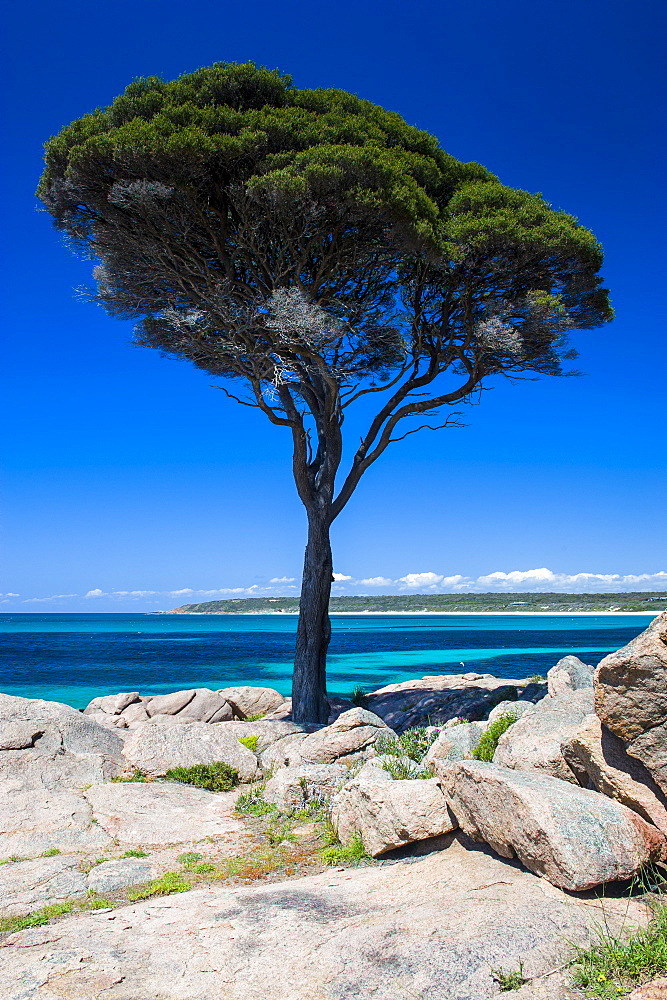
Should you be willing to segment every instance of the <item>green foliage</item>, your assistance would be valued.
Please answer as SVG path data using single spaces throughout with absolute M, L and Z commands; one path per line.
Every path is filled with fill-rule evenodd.
M 379 754 L 401 757 L 407 757 L 417 763 L 421 761 L 437 738 L 438 731 L 427 731 L 426 727 L 416 727 L 405 731 L 395 739 L 381 734 L 376 741 L 375 748 Z
M 179 862 L 186 866 L 191 866 L 202 860 L 202 855 L 198 853 L 194 852 L 187 852 L 178 856 L 177 859 Z
M 502 735 L 517 719 L 517 715 L 510 711 L 502 714 L 492 722 L 482 736 L 478 744 L 472 751 L 472 757 L 475 759 L 488 762 L 492 761 L 499 740 Z
M 266 802 L 263 797 L 263 785 L 239 796 L 236 801 L 235 808 L 238 812 L 257 816 L 261 816 L 277 812 L 277 807 L 273 804 Z
M 249 722 L 259 721 L 264 718 L 264 713 L 259 713 L 255 714 L 249 715 L 245 717 L 244 721 Z
M 140 849 L 129 849 L 119 856 L 122 858 L 143 858 L 149 856 L 149 853 L 144 851 Z
M 93 910 L 108 909 L 113 908 L 114 904 L 112 901 L 102 898 L 97 898 L 91 900 L 89 904 L 89 908 Z
M 491 968 L 492 979 L 498 984 L 500 992 L 515 990 L 519 988 L 528 981 L 523 975 L 524 963 L 520 960 L 518 971 L 511 971 L 505 970 L 501 967 L 497 968 Z
M 43 852 L 40 856 L 44 858 L 49 857 L 60 855 L 61 851 L 57 848 L 49 848 Z
M 365 849 L 360 833 L 355 833 L 347 845 L 342 845 L 335 834 L 329 833 L 326 844 L 321 850 L 321 856 L 324 863 L 331 866 L 340 865 L 358 865 L 362 863 L 371 863 L 374 859 Z
M 228 791 L 239 785 L 239 776 L 237 771 L 222 761 L 210 764 L 201 764 L 190 767 L 179 767 L 171 769 L 164 775 L 165 779 L 193 785 L 195 787 L 217 792 Z
M 542 683 L 547 679 L 543 675 L 539 674 L 534 674 L 529 677 L 529 682 L 534 683 Z
M 605 930 L 599 930 L 597 942 L 590 949 L 578 948 L 574 971 L 574 984 L 585 991 L 589 997 L 606 998 L 619 996 L 634 987 L 653 978 L 667 975 L 667 907 L 662 904 L 656 907 L 653 918 L 647 928 L 641 929 L 625 941 Z
M 434 776 L 433 772 L 429 769 L 424 767 L 414 767 L 414 761 L 409 761 L 404 758 L 394 757 L 390 757 L 382 762 L 382 768 L 392 775 L 395 780 L 427 779 Z
M 28 928 L 41 926 L 56 918 L 72 911 L 74 904 L 71 900 L 62 903 L 52 904 L 25 916 L 17 916 L 4 918 L 0 919 L 0 932 L 5 932 L 10 931 L 14 932 Z
M 367 703 L 367 693 L 363 686 L 357 684 L 354 686 L 350 695 L 350 701 L 355 705 L 359 707 L 365 708 Z
M 248 736 L 239 738 L 237 741 L 253 752 L 256 751 L 259 741 L 259 735 Z
M 203 875 L 204 874 L 210 874 L 218 871 L 215 865 L 207 862 L 206 862 L 192 866 L 191 871 L 195 874 Z
M 181 872 L 165 872 L 161 877 L 151 882 L 145 887 L 132 892 L 128 894 L 128 898 L 133 901 L 180 892 L 188 891 L 191 888 L 190 883 L 184 880 Z
M 139 770 L 135 770 L 132 774 L 124 776 L 116 776 L 111 778 L 111 782 L 116 783 L 147 782 L 154 780 Z

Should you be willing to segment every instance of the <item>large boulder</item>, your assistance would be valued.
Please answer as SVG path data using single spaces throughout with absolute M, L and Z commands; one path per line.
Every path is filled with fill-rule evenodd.
M 593 689 L 582 689 L 542 700 L 522 715 L 500 738 L 494 757 L 494 763 L 521 771 L 531 771 L 559 778 L 569 782 L 587 784 L 587 775 L 576 766 L 576 761 L 565 759 L 560 746 L 581 727 L 582 720 L 593 712 Z
M 288 813 L 306 806 L 311 803 L 331 798 L 350 777 L 349 769 L 345 765 L 328 764 L 326 765 L 303 765 L 295 767 L 286 767 L 279 770 L 270 778 L 265 787 L 263 794 L 266 801 L 275 805 L 280 812 Z
M 623 803 L 667 835 L 667 801 L 663 793 L 653 780 L 650 773 L 641 762 L 629 756 L 622 741 L 602 725 L 597 715 L 591 715 L 584 720 L 580 729 L 561 746 L 565 759 L 573 765 L 584 769 L 592 786 L 598 791 Z
M 456 828 L 457 824 L 449 812 L 439 779 L 411 779 L 394 781 L 359 779 L 350 780 L 333 798 L 331 806 L 331 820 L 340 840 L 346 844 L 358 832 L 368 853 L 376 856 L 409 843 L 424 840 L 447 833 Z
M 217 693 L 227 700 L 232 707 L 236 716 L 242 720 L 250 716 L 260 715 L 264 716 L 276 711 L 284 705 L 286 699 L 275 689 L 263 687 L 243 686 L 237 686 L 220 689 Z
M 557 664 L 548 671 L 547 680 L 548 694 L 552 696 L 564 694 L 569 691 L 592 687 L 594 667 L 584 664 L 577 656 L 568 655 L 559 660 Z
M 399 732 L 409 728 L 431 724 L 438 725 L 456 717 L 472 721 L 483 720 L 497 703 L 504 700 L 516 700 L 523 691 L 523 681 L 496 678 L 489 674 L 470 673 L 465 674 L 428 676 L 418 679 L 388 685 L 368 695 L 366 699 L 367 708 L 381 717 L 387 725 Z
M 395 739 L 396 735 L 377 715 L 360 707 L 356 707 L 340 715 L 334 723 L 307 736 L 298 747 L 300 756 L 305 763 L 329 764 L 342 759 L 347 761 L 365 759 L 375 753 L 374 746 L 377 740 L 381 737 L 388 740 Z
M 595 710 L 604 725 L 624 742 L 628 753 L 639 760 L 647 767 L 662 790 L 667 792 L 667 610 L 653 620 L 647 629 L 624 647 L 602 659 L 594 674 Z
M 524 772 L 480 761 L 462 761 L 450 764 L 442 779 L 450 808 L 462 830 L 474 840 L 485 842 L 503 857 L 517 857 L 525 867 L 563 889 L 580 891 L 611 881 L 633 877 L 645 864 L 665 858 L 666 843 L 663 835 L 627 807 L 607 797 L 546 775 Z
M 272 772 L 278 769 L 303 765 L 304 761 L 300 753 L 300 748 L 308 734 L 304 732 L 287 733 L 276 741 L 272 742 L 266 750 L 260 752 L 261 767 L 266 772 Z
M 21 749 L 21 747 L 9 747 L 8 743 L 21 742 L 24 748 L 32 748 L 36 751 L 50 753 L 62 750 L 78 753 L 91 753 L 102 754 L 112 757 L 119 757 L 124 743 L 119 737 L 70 706 L 56 702 L 0 694 L 0 744 L 5 743 L 5 749 Z
M 163 724 L 158 720 L 152 720 L 133 731 L 123 744 L 123 756 L 128 764 L 150 776 L 157 777 L 176 767 L 190 767 L 197 764 L 208 764 L 224 762 L 237 771 L 242 781 L 252 781 L 258 774 L 258 763 L 255 754 L 242 745 L 225 727 L 212 725 L 202 722 L 184 722 L 180 724 Z
M 75 894 L 83 895 L 88 887 L 85 874 L 78 870 L 78 859 L 69 855 L 61 855 L 0 865 L 0 917 L 22 915 L 41 908 L 45 905 L 64 901 Z
M 443 729 L 424 757 L 422 763 L 426 767 L 432 768 L 436 759 L 445 761 L 467 759 L 472 758 L 472 753 L 479 743 L 485 729 L 484 725 L 477 723 L 462 723 Z
M 233 718 L 232 706 L 222 695 L 209 689 L 201 688 L 184 690 L 150 698 L 143 704 L 150 718 L 159 715 L 178 716 L 179 719 L 206 722 L 212 722 L 227 721 Z
M 178 783 L 131 783 L 94 784 L 84 792 L 100 831 L 125 845 L 158 845 L 193 842 L 208 837 L 224 837 L 243 831 L 243 823 L 234 815 L 235 793 L 215 793 Z

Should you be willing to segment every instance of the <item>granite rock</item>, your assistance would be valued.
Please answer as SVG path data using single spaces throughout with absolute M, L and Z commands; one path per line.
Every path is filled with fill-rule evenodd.
M 520 771 L 481 761 L 461 761 L 450 765 L 443 777 L 443 787 L 451 810 L 462 830 L 474 840 L 485 842 L 503 857 L 517 857 L 522 864 L 560 888 L 578 891 L 635 875 L 643 865 L 664 858 L 666 846 L 663 835 L 626 806 L 604 796 L 550 776 Z
M 280 769 L 268 780 L 263 793 L 266 801 L 276 805 L 280 812 L 287 813 L 304 807 L 310 803 L 330 798 L 349 778 L 349 769 L 343 765 L 329 764 L 327 765 L 305 765 Z
M 150 858 L 119 858 L 102 862 L 91 869 L 86 880 L 86 890 L 102 895 L 133 885 L 145 882 L 157 876 L 157 872 Z
M 431 767 L 436 759 L 449 760 L 468 759 L 472 757 L 472 752 L 477 746 L 485 730 L 485 726 L 478 723 L 460 723 L 460 724 L 443 729 L 424 757 L 422 762 L 425 767 Z
M 584 664 L 577 656 L 568 655 L 559 660 L 557 664 L 548 671 L 547 675 L 548 695 L 553 696 L 564 694 L 570 691 L 592 687 L 594 667 Z
M 328 764 L 342 759 L 351 760 L 365 759 L 375 753 L 374 745 L 379 738 L 394 739 L 396 735 L 377 715 L 360 707 L 356 707 L 340 715 L 334 723 L 307 736 L 300 744 L 298 750 L 303 761 L 307 763 Z
M 239 686 L 220 689 L 218 693 L 230 703 L 236 716 L 243 721 L 249 716 L 258 715 L 263 716 L 276 711 L 284 705 L 286 699 L 276 690 L 271 688 L 247 686 Z
M 198 721 L 167 725 L 152 720 L 133 731 L 123 745 L 123 756 L 129 765 L 150 776 L 157 777 L 176 767 L 224 762 L 237 771 L 242 781 L 252 781 L 258 774 L 258 764 L 256 756 L 228 732 L 227 728 Z
M 0 916 L 4 917 L 25 914 L 52 903 L 62 902 L 74 895 L 82 895 L 86 890 L 86 876 L 77 869 L 77 857 L 62 855 L 10 863 L 0 866 Z

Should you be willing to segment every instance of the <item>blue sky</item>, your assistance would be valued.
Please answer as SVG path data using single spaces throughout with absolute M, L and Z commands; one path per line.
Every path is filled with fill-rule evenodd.
M 576 590 L 667 589 L 665 438 L 664 232 L 664 4 L 659 0 L 563 0 L 557 4 L 524 0 L 340 1 L 334 6 L 284 0 L 283 4 L 120 0 L 109 6 L 67 0 L 57 9 L 43 2 L 7 5 L 2 130 L 10 141 L 2 164 L 5 192 L 3 406 L 1 610 L 6 611 L 148 610 L 233 593 L 296 593 L 304 540 L 304 518 L 291 481 L 287 433 L 226 399 L 205 374 L 130 346 L 131 328 L 77 298 L 73 289 L 89 281 L 89 265 L 72 257 L 32 194 L 41 169 L 41 143 L 69 121 L 110 100 L 135 76 L 157 74 L 170 78 L 217 60 L 253 61 L 290 72 L 297 87 L 339 86 L 401 113 L 411 123 L 435 133 L 448 153 L 484 164 L 509 185 L 541 192 L 554 206 L 571 212 L 594 231 L 606 249 L 605 275 L 618 316 L 611 326 L 575 335 L 584 378 L 499 385 L 466 414 L 466 428 L 410 437 L 373 467 L 333 531 L 339 594 L 509 589 Z

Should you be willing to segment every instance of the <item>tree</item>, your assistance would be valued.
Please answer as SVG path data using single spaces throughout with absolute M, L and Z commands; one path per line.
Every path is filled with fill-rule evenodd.
M 569 215 L 552 209 L 540 196 L 507 188 L 478 163 L 461 163 L 443 151 L 434 137 L 406 124 L 401 117 L 341 90 L 298 90 L 287 76 L 257 66 L 219 63 L 169 82 L 153 77 L 134 81 L 112 104 L 72 123 L 46 144 L 46 168 L 37 194 L 76 248 L 96 260 L 97 299 L 112 315 L 137 320 L 136 343 L 190 362 L 225 381 L 227 394 L 292 432 L 294 481 L 308 521 L 293 683 L 294 719 L 303 722 L 327 722 L 326 657 L 330 636 L 328 609 L 333 569 L 329 532 L 363 475 L 391 443 L 425 427 L 444 427 L 456 421 L 456 407 L 470 400 L 494 376 L 562 375 L 568 329 L 598 326 L 612 317 L 606 290 L 600 286 L 601 249 L 590 232 Z M 343 449 L 342 426 L 348 406 L 375 393 L 379 406 L 338 486 Z M 241 382 L 243 398 L 228 386 Z

